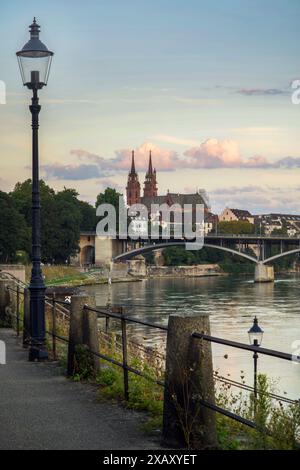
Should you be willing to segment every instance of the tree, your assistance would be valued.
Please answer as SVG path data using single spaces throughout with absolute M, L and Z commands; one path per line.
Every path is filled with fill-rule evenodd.
M 81 214 L 82 220 L 81 218 L 80 230 L 83 231 L 93 231 L 96 229 L 97 219 L 96 214 L 96 210 L 92 205 L 87 202 L 79 200 L 78 199 L 78 204 Z
M 119 205 L 119 197 L 122 197 L 122 194 L 118 192 L 113 188 L 107 187 L 103 193 L 99 193 L 96 200 L 96 208 L 100 205 L 104 203 L 107 203 L 112 204 L 118 211 Z
M 57 212 L 59 230 L 56 236 L 56 243 L 57 241 L 56 249 L 54 253 L 54 261 L 57 263 L 61 263 L 70 262 L 70 258 L 78 253 L 79 249 L 80 227 L 82 217 L 77 199 L 78 193 L 73 189 L 68 189 L 64 188 L 64 190 L 59 192 L 55 195 L 55 208 Z
M 14 202 L 10 195 L 0 191 L 0 221 L 1 219 L 0 228 L 0 260 L 5 263 L 12 262 L 16 259 L 16 251 L 28 248 L 29 234 L 27 226 L 24 218 L 14 206 Z
M 42 262 L 53 263 L 64 263 L 77 253 L 79 246 L 80 229 L 83 220 L 86 225 L 92 226 L 94 219 L 90 221 L 87 211 L 93 216 L 95 211 L 90 205 L 92 210 L 88 209 L 85 203 L 77 199 L 78 193 L 73 189 L 65 189 L 57 193 L 42 180 L 40 182 L 41 208 L 41 230 Z M 29 233 L 31 230 L 31 193 L 32 189 L 31 180 L 29 179 L 22 183 L 17 183 L 11 196 L 15 206 L 19 212 L 25 219 Z M 30 254 L 30 244 L 27 249 Z
M 255 231 L 255 226 L 247 221 L 223 221 L 219 223 L 219 229 L 220 233 L 232 234 L 236 235 L 241 234 L 253 234 Z
M 102 204 L 110 204 L 115 207 L 116 213 L 116 229 L 118 232 L 119 224 L 119 198 L 122 197 L 122 194 L 118 192 L 114 189 L 113 188 L 107 187 L 103 193 L 99 193 L 96 200 L 96 208 Z

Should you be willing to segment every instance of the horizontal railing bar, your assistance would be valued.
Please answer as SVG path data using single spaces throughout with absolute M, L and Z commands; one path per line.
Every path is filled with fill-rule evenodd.
M 152 378 L 144 374 L 140 371 L 129 366 L 124 367 L 122 363 L 101 353 L 98 353 L 89 349 L 86 350 L 90 352 L 90 353 L 117 366 L 118 366 L 123 369 L 127 369 L 128 371 L 155 383 L 159 385 L 164 386 L 163 382 Z M 67 343 L 69 343 L 68 339 L 56 334 L 51 333 L 53 332 L 46 331 L 47 334 Z
M 221 382 L 250 392 L 254 392 L 254 387 L 251 386 L 247 384 L 244 384 L 240 382 L 229 379 L 225 377 L 214 374 L 215 381 L 216 380 L 217 380 Z M 292 404 L 298 403 L 298 400 L 294 399 L 294 400 L 287 397 L 284 397 L 274 393 L 270 392 L 265 392 L 258 390 L 257 389 L 257 393 L 262 396 L 270 396 L 270 398 L 280 401 Z
M 230 418 L 243 424 L 247 426 L 255 429 L 256 428 L 256 424 L 254 422 L 240 416 L 234 413 L 224 409 L 216 405 L 206 401 L 202 399 L 199 400 L 199 401 L 201 405 L 212 410 Z
M 100 309 L 94 308 L 92 308 L 85 304 L 84 309 L 98 313 L 102 314 L 102 315 L 106 316 L 120 320 L 126 320 L 126 321 L 147 326 L 165 331 L 168 331 L 168 327 L 166 326 L 156 324 L 149 322 L 144 321 L 135 319 L 131 317 L 126 316 Z
M 224 338 L 215 337 L 201 333 L 194 332 L 192 335 L 195 338 L 201 339 L 215 343 L 221 344 L 232 347 L 249 351 L 256 352 L 261 354 L 279 358 L 282 359 L 292 361 L 296 359 L 300 359 L 300 356 L 296 356 L 291 354 L 278 351 L 260 347 L 261 346 L 247 345 L 248 344 L 222 339 Z
M 70 307 L 71 305 L 71 303 L 66 301 L 60 300 L 58 300 L 54 298 L 46 296 L 45 298 L 50 302 L 59 304 L 64 305 L 66 305 Z
M 68 339 L 57 334 L 53 334 L 52 332 L 46 331 L 46 335 L 47 334 L 52 337 L 54 337 L 64 342 L 69 343 L 69 340 Z
M 134 374 L 156 383 L 159 385 L 164 386 L 163 382 L 156 379 L 154 379 L 144 374 L 140 371 L 130 366 L 129 365 L 125 366 L 120 362 L 101 353 L 98 353 L 89 349 L 88 350 L 89 352 L 97 357 L 98 357 L 111 363 L 123 369 L 125 369 Z

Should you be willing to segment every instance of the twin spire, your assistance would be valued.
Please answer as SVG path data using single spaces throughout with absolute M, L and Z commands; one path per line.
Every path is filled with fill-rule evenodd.
M 156 172 L 155 168 L 153 171 L 152 158 L 152 153 L 150 149 L 149 156 L 148 170 L 146 174 L 147 175 L 152 175 L 153 173 L 157 173 Z M 135 153 L 133 149 L 132 151 L 132 157 L 130 174 L 132 174 L 136 173 L 135 166 Z
M 128 205 L 130 205 L 142 202 L 143 197 L 151 198 L 157 196 L 157 190 L 156 171 L 153 167 L 152 162 L 152 154 L 150 149 L 149 155 L 149 159 L 148 168 L 145 178 L 144 185 L 144 193 L 142 198 L 140 195 L 140 184 L 138 180 L 138 174 L 136 173 L 135 162 L 135 155 L 132 149 L 131 169 L 128 176 L 128 180 L 126 189 L 127 197 L 127 201 Z

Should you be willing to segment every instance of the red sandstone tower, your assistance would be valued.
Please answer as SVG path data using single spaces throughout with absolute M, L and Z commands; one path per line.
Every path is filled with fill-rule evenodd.
M 131 169 L 128 175 L 127 188 L 126 186 L 127 204 L 130 205 L 140 203 L 140 184 L 138 178 L 138 176 L 135 169 L 134 152 L 133 150 L 132 153 L 132 160 Z
M 145 177 L 144 186 L 144 197 L 156 197 L 157 195 L 157 188 L 156 171 L 152 166 L 152 159 L 151 150 L 150 150 L 148 170 Z

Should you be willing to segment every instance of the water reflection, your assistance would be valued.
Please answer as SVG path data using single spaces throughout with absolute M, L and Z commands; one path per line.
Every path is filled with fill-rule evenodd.
M 196 315 L 201 312 L 210 313 L 211 329 L 213 335 L 237 341 L 248 342 L 247 332 L 256 314 L 264 331 L 263 346 L 287 352 L 292 352 L 292 343 L 300 338 L 300 320 L 299 297 L 300 278 L 296 276 L 278 279 L 275 283 L 254 284 L 252 280 L 242 277 L 227 277 L 188 278 L 182 279 L 152 279 L 134 283 L 123 283 L 110 285 L 91 286 L 84 289 L 96 294 L 96 305 L 106 305 L 109 296 L 112 304 L 127 305 L 128 315 L 161 324 L 167 324 L 169 314 L 178 312 Z M 218 345 L 213 345 L 214 366 L 223 375 L 230 374 L 231 378 L 239 380 L 241 369 L 245 372 L 247 383 L 252 384 L 253 363 L 251 353 Z M 264 356 L 259 356 L 259 370 L 279 380 L 280 392 L 287 391 L 291 398 L 300 398 L 300 365 Z M 166 337 L 163 332 L 145 327 L 130 325 L 130 334 L 136 336 L 145 344 L 163 345 Z

